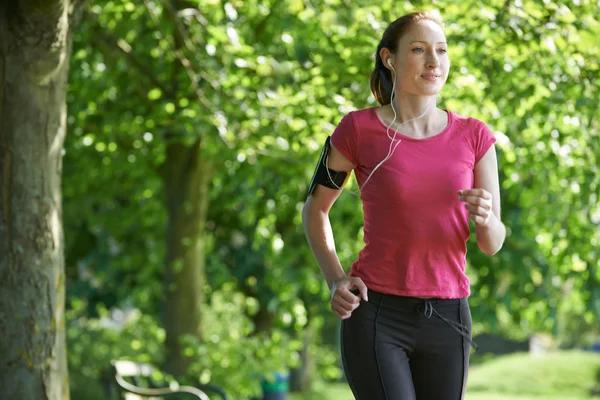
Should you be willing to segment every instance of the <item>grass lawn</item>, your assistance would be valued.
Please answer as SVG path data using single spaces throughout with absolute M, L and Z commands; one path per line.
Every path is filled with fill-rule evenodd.
M 589 397 L 571 397 L 562 395 L 552 396 L 545 395 L 533 396 L 522 396 L 510 394 L 500 394 L 476 392 L 468 392 L 465 400 L 589 400 Z M 297 395 L 290 395 L 289 400 L 354 400 L 354 398 L 345 384 L 333 384 L 324 391 L 319 393 L 308 394 L 303 396 Z
M 589 400 L 589 397 L 571 397 L 562 395 L 552 396 L 545 395 L 535 396 L 522 396 L 510 394 L 500 394 L 476 392 L 469 392 L 466 397 L 466 400 Z M 325 391 L 318 393 L 309 394 L 301 396 L 299 395 L 290 395 L 288 399 L 293 400 L 354 400 L 354 399 L 350 391 L 345 384 L 333 384 Z
M 474 393 L 468 393 L 465 400 L 589 400 L 589 397 L 571 397 L 562 395 L 554 396 L 543 395 L 537 396 L 523 396 L 508 394 L 496 394 Z
M 501 357 L 488 361 L 483 364 L 471 367 L 466 400 L 579 400 L 590 399 L 588 391 L 593 381 L 596 369 L 600 367 L 600 355 L 596 354 L 574 351 L 568 351 L 535 356 L 527 354 L 517 354 Z M 289 400 L 355 400 L 346 384 L 333 384 L 316 393 L 301 395 L 290 395 Z
M 539 396 L 550 399 L 557 396 L 565 400 L 589 397 L 589 390 L 593 384 L 596 370 L 600 367 L 600 355 L 596 353 L 573 351 L 564 351 L 535 356 L 528 354 L 515 354 L 497 358 L 472 368 L 468 383 L 469 393 L 495 393 L 516 396 Z

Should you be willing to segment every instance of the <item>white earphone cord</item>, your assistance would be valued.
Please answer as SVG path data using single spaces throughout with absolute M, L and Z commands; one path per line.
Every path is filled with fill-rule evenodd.
M 394 106 L 396 81 L 396 73 L 394 68 L 392 67 L 394 75 L 392 91 L 390 100 L 390 104 L 394 113 L 394 118 L 388 126 L 386 130 L 386 134 L 391 140 L 387 155 L 382 161 L 378 163 L 357 192 L 349 192 L 352 194 L 357 194 L 363 189 L 374 173 L 381 165 L 391 157 L 402 140 L 398 139 L 396 144 L 394 145 L 395 138 L 398 133 L 397 129 L 394 130 L 394 136 L 390 138 L 389 130 L 396 120 L 397 116 L 396 110 Z M 422 118 L 427 112 L 434 102 L 435 96 L 425 110 L 420 116 L 407 120 L 398 124 L 398 125 L 402 125 L 408 122 Z M 342 190 L 333 180 L 329 172 L 328 163 L 329 155 L 327 155 L 325 162 L 326 170 L 331 183 L 338 189 Z

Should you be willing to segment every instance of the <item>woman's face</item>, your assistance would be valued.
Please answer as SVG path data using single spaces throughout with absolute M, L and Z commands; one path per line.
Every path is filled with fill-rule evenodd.
M 437 23 L 427 20 L 423 20 L 411 25 L 407 32 L 399 39 L 397 51 L 392 57 L 392 63 L 396 71 L 397 88 L 404 92 L 419 96 L 435 95 L 441 91 L 447 79 L 450 63 L 447 53 L 446 37 L 442 29 Z

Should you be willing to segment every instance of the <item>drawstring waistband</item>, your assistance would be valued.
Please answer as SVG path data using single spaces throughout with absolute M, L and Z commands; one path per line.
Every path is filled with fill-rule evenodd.
M 423 313 L 425 317 L 429 319 L 434 314 L 438 317 L 445 322 L 468 341 L 476 351 L 480 347 L 473 341 L 469 334 L 469 328 L 466 326 L 456 322 L 448 319 L 439 314 L 435 309 L 431 300 L 425 299 L 424 303 L 425 307 Z M 418 311 L 421 311 L 421 305 L 418 306 Z

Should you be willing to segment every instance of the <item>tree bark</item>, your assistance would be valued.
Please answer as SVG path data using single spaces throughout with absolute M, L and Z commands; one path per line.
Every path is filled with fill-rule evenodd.
M 255 327 L 254 332 L 256 334 L 263 332 L 270 333 L 272 330 L 275 316 L 273 312 L 269 312 L 266 305 L 262 305 L 256 314 L 252 318 Z
M 164 184 L 168 214 L 167 241 L 167 255 L 165 277 L 165 321 L 167 358 L 165 367 L 168 372 L 176 376 L 185 375 L 192 360 L 183 354 L 184 347 L 180 340 L 183 335 L 192 335 L 202 340 L 202 308 L 204 301 L 204 270 L 205 256 L 204 251 L 205 229 L 209 200 L 210 164 L 202 157 L 200 139 L 193 146 L 176 143 L 167 145 L 167 156 L 163 168 Z
M 313 329 L 309 324 L 303 329 L 302 336 L 303 345 L 300 354 L 300 364 L 298 367 L 291 370 L 290 379 L 290 392 L 310 392 L 311 388 L 311 381 L 314 367 L 310 351 L 310 345 L 313 339 Z
M 69 0 L 31 0 L 15 2 L 0 2 L 0 338 L 0 392 L 3 399 L 45 399 L 60 400 L 69 399 L 65 341 L 64 299 L 65 291 L 61 195 L 62 153 L 66 127 L 66 94 L 70 48 Z

